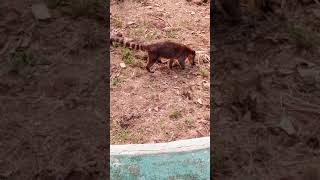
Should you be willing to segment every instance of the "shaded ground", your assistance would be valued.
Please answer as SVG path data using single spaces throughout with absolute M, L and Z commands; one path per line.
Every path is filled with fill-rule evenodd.
M 155 65 L 156 72 L 152 75 L 145 70 L 146 60 L 143 58 L 144 52 L 135 52 L 119 47 L 112 47 L 110 55 L 111 59 L 111 83 L 110 87 L 111 99 L 111 144 L 138 143 L 153 143 L 208 136 L 210 129 L 209 115 L 210 111 L 210 93 L 209 63 L 201 63 L 192 68 L 188 63 L 187 69 L 184 71 L 177 67 L 170 71 L 167 64 L 159 64 Z M 189 45 L 197 51 L 204 51 L 209 52 L 209 43 L 210 4 L 197 5 L 186 1 L 181 1 L 177 2 L 162 0 L 159 1 L 149 0 L 147 1 L 126 1 L 122 3 L 111 2 L 111 14 L 110 18 L 111 24 L 111 31 L 120 33 L 125 37 L 135 39 L 140 42 L 147 42 L 162 39 L 169 39 Z M 120 63 L 125 63 L 127 67 L 121 68 Z
M 103 3 L 96 1 L 97 5 L 87 1 L 76 2 L 64 0 L 57 4 L 53 1 L 47 1 L 50 5 L 51 18 L 46 21 L 37 21 L 33 18 L 30 1 L 1 1 L 0 6 L 0 80 L 0 179 L 99 179 L 106 179 L 105 155 L 107 151 L 106 140 L 106 134 L 107 122 L 105 121 L 106 111 L 104 104 L 105 88 L 104 60 L 106 56 L 106 41 Z
M 320 146 L 319 142 L 320 134 L 320 90 L 319 71 L 320 43 L 319 33 L 320 21 L 319 16 L 320 6 L 312 2 L 305 6 L 298 5 L 286 13 L 287 20 L 271 16 L 269 20 L 256 21 L 256 26 L 251 26 L 245 21 L 240 26 L 232 27 L 228 25 L 218 15 L 215 38 L 216 44 L 215 56 L 213 60 L 214 72 L 213 82 L 214 86 L 214 121 L 213 152 L 214 176 L 219 179 L 320 179 L 320 158 L 319 160 Z M 243 7 L 245 14 L 247 9 Z

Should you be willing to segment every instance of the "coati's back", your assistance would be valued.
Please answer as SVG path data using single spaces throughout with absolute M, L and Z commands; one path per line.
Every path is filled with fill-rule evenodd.
M 183 56 L 194 55 L 195 55 L 195 51 L 190 48 L 187 46 L 174 42 L 166 40 L 165 41 L 161 41 L 154 43 L 148 45 L 148 52 L 155 55 L 156 56 L 166 58 L 175 58 Z
M 121 45 L 131 49 L 138 50 L 147 51 L 148 53 L 148 61 L 146 67 L 146 69 L 151 73 L 155 72 L 151 70 L 151 68 L 154 63 L 161 61 L 160 58 L 165 58 L 170 59 L 169 64 L 170 69 L 172 69 L 172 67 L 174 59 L 177 59 L 182 69 L 185 69 L 185 60 L 188 58 L 192 65 L 195 65 L 195 51 L 185 45 L 166 40 L 147 44 L 143 43 L 137 43 L 130 41 L 129 41 L 122 37 L 114 37 L 114 36 L 110 38 L 110 44 L 113 45 L 115 41 L 116 42 L 120 43 Z
M 195 55 L 195 51 L 188 47 L 182 44 L 181 44 L 167 40 L 158 41 L 149 43 L 137 43 L 122 37 L 121 37 L 114 36 L 110 38 L 110 42 L 112 46 L 113 45 L 115 41 L 116 42 L 125 47 L 135 50 L 139 50 L 146 51 L 154 56 L 156 56 L 166 58 L 174 58 L 179 57 L 182 55 L 187 55 L 187 57 L 190 53 L 191 55 Z

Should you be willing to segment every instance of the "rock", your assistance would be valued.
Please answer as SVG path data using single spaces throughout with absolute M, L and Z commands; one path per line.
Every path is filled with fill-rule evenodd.
M 250 111 L 247 111 L 242 118 L 243 121 L 251 121 L 251 119 L 252 115 Z
M 205 89 L 209 89 L 210 87 L 210 83 L 205 81 L 203 82 L 203 86 Z
M 49 12 L 49 10 L 45 4 L 43 3 L 36 3 L 38 4 L 33 4 L 31 8 L 32 8 L 32 12 L 35 18 L 39 20 L 46 20 L 51 18 L 51 16 Z
M 282 116 L 279 126 L 282 129 L 289 135 L 292 135 L 296 133 L 296 132 L 293 126 L 291 121 L 288 116 Z
M 131 25 L 136 23 L 132 21 L 130 21 L 126 24 Z
M 186 99 L 192 100 L 192 96 L 188 89 L 183 89 L 181 94 L 182 96 L 188 98 Z
M 305 83 L 312 85 L 316 84 L 316 86 L 320 86 L 320 68 L 319 66 L 315 66 L 311 64 L 300 64 L 297 68 L 299 75 L 301 76 Z
M 201 105 L 203 105 L 203 102 L 201 98 L 198 98 L 197 102 Z
M 158 112 L 160 110 L 158 109 L 160 108 L 156 107 L 153 109 Z
M 147 6 L 146 8 L 150 9 L 154 8 L 152 6 Z
M 246 51 L 249 52 L 253 52 L 255 47 L 254 43 L 249 43 L 247 44 L 246 45 Z
M 162 29 L 167 32 L 168 32 L 172 30 L 174 28 L 170 27 L 166 27 Z
M 193 11 L 191 11 L 191 15 L 194 15 L 196 13 Z
M 126 68 L 126 67 L 125 63 L 120 63 L 120 67 L 122 68 Z
M 153 21 L 152 24 L 157 28 L 162 29 L 166 27 L 166 26 L 165 22 L 161 21 Z
M 20 45 L 21 48 L 25 48 L 29 47 L 30 44 L 32 40 L 30 36 L 25 36 L 27 37 L 24 37 Z

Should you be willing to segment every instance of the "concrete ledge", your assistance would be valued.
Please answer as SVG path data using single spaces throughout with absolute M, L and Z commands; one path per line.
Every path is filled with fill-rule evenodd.
M 124 179 L 133 180 L 141 180 L 143 179 L 148 180 L 159 179 L 186 180 L 190 179 L 203 180 L 210 179 L 210 138 L 208 137 L 175 141 L 167 143 L 147 144 L 137 144 L 115 145 L 111 145 L 110 169 L 111 167 L 110 175 L 112 180 Z

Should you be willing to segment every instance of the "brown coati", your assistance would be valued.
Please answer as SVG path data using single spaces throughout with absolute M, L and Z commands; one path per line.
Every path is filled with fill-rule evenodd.
M 160 58 L 164 58 L 169 59 L 169 65 L 170 69 L 172 69 L 174 60 L 177 59 L 182 69 L 185 69 L 185 61 L 188 57 L 189 62 L 193 65 L 195 65 L 195 51 L 189 47 L 185 45 L 174 42 L 167 40 L 157 42 L 153 43 L 141 43 L 141 44 L 134 42 L 130 41 L 126 41 L 126 39 L 122 37 L 111 37 L 110 40 L 110 44 L 113 45 L 115 41 L 116 42 L 128 48 L 135 50 L 139 50 L 146 51 L 148 54 L 148 61 L 146 67 L 146 69 L 151 73 L 155 72 L 150 69 L 156 62 L 161 62 Z

